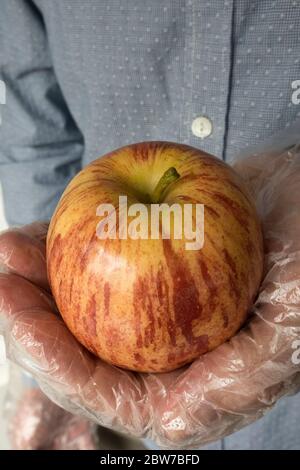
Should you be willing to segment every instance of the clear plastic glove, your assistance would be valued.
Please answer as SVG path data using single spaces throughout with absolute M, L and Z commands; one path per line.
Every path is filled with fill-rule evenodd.
M 244 178 L 254 196 L 263 224 L 265 240 L 265 275 L 252 315 L 247 325 L 230 341 L 195 361 L 192 365 L 168 374 L 136 374 L 113 367 L 93 356 L 78 343 L 61 320 L 49 290 L 46 273 L 45 248 L 46 224 L 38 223 L 5 232 L 0 236 L 0 256 L 5 272 L 0 279 L 0 295 L 1 303 L 0 330 L 4 334 L 9 358 L 18 363 L 34 375 L 47 395 L 55 402 L 71 412 L 79 413 L 104 426 L 154 440 L 163 448 L 196 448 L 234 432 L 257 419 L 270 409 L 281 396 L 297 392 L 300 388 L 300 364 L 293 359 L 300 335 L 300 147 L 295 148 L 280 155 L 262 155 L 243 160 L 236 165 L 236 169 Z
M 32 378 L 28 375 L 21 372 L 17 366 L 11 367 L 10 376 L 10 382 L 6 391 L 6 396 L 3 415 L 4 427 L 12 449 L 17 450 L 95 450 L 99 448 L 98 429 L 97 425 L 85 418 L 71 414 L 55 404 L 43 393 Z

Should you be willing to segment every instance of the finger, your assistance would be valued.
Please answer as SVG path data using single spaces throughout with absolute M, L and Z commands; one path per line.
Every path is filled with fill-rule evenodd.
M 45 243 L 49 226 L 49 222 L 47 221 L 39 221 L 29 224 L 25 225 L 19 228 L 20 231 L 27 234 L 28 235 Z
M 0 234 L 0 262 L 2 266 L 2 271 L 7 272 L 14 273 L 27 279 L 45 289 L 50 291 L 47 276 L 45 239 L 47 231 L 47 223 L 35 223 L 21 228 L 10 229 Z
M 285 210 L 290 209 L 292 204 L 299 205 L 299 194 L 298 196 L 300 162 L 298 150 L 294 149 L 279 154 L 271 153 L 260 154 L 252 156 L 239 160 L 232 165 L 235 171 L 242 177 L 253 196 L 260 214 L 264 220 L 265 215 L 278 206 L 278 202 L 283 202 L 286 198 Z
M 48 293 L 41 290 L 38 286 L 23 278 L 14 274 L 10 274 L 0 273 L 0 332 L 2 324 L 2 330 L 8 322 L 14 317 L 23 312 L 32 309 L 40 309 L 52 311 L 55 309 L 55 304 L 53 298 Z
M 0 280 L 1 317 L 0 322 L 4 334 L 8 355 L 12 361 L 17 363 L 27 370 L 38 380 L 46 394 L 56 403 L 73 412 L 80 410 L 88 417 L 107 427 L 113 427 L 123 431 L 128 430 L 135 435 L 142 435 L 148 427 L 149 419 L 145 392 L 142 379 L 135 375 L 104 363 L 92 355 L 76 341 L 61 319 L 54 314 L 47 296 L 36 287 L 23 278 L 12 275 L 1 274 Z
M 211 434 L 210 430 L 214 429 L 215 433 L 213 440 L 217 440 L 216 430 L 218 429 L 217 424 L 222 427 L 222 410 L 218 408 L 205 397 L 203 385 L 209 382 L 210 373 L 203 364 L 198 363 L 197 370 L 194 369 L 195 363 L 174 379 L 173 383 L 168 379 L 169 386 L 165 387 L 165 379 L 164 374 L 153 375 L 148 378 L 148 388 L 149 398 L 153 408 L 153 437 L 162 448 L 195 448 L 210 442 L 211 438 Z

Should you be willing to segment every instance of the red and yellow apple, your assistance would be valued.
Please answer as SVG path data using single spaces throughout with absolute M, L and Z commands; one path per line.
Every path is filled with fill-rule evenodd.
M 243 325 L 260 285 L 263 267 L 263 244 L 261 228 L 254 204 L 243 182 L 230 166 L 216 158 L 189 146 L 165 142 L 145 142 L 124 147 L 94 161 L 82 170 L 69 184 L 61 198 L 51 221 L 47 239 L 47 263 L 50 285 L 59 310 L 69 329 L 86 348 L 107 362 L 123 368 L 145 372 L 160 372 L 172 370 L 192 361 L 200 355 L 211 350 L 227 340 Z M 136 239 L 120 237 L 100 239 L 96 230 L 100 220 L 97 209 L 100 204 L 110 204 L 118 209 L 119 195 L 128 196 L 128 203 L 204 204 L 204 244 L 200 250 L 186 250 L 186 239 Z

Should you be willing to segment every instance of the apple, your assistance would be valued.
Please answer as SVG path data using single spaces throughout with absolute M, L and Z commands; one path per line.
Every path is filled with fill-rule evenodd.
M 90 351 L 107 362 L 123 368 L 143 372 L 164 372 L 178 368 L 213 349 L 233 336 L 246 320 L 261 282 L 263 267 L 263 238 L 259 219 L 253 201 L 243 182 L 230 166 L 215 157 L 189 146 L 167 142 L 145 142 L 127 146 L 112 152 L 94 161 L 77 174 L 65 190 L 52 217 L 47 238 L 47 266 L 50 285 L 59 310 L 65 323 L 77 339 Z M 162 216 L 173 204 L 180 207 L 204 208 L 198 226 L 202 226 L 203 235 L 195 249 L 187 247 L 191 241 L 182 229 L 182 238 L 172 235 L 179 216 L 171 213 L 169 232 L 163 229 Z M 159 216 L 159 237 L 151 237 L 150 209 L 161 205 L 165 206 Z M 117 217 L 121 214 L 120 197 L 127 201 L 125 224 Z M 150 211 L 147 217 L 133 217 L 136 208 L 141 206 Z M 196 215 L 193 211 L 191 220 L 195 223 Z

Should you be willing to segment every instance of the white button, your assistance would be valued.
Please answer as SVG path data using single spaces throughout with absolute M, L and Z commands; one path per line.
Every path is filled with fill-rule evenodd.
M 206 117 L 202 116 L 194 119 L 191 128 L 194 135 L 201 138 L 202 139 L 209 136 L 212 132 L 212 122 Z

